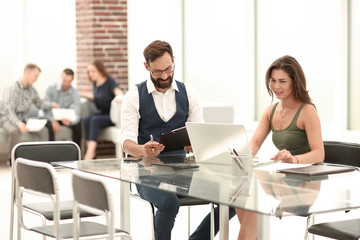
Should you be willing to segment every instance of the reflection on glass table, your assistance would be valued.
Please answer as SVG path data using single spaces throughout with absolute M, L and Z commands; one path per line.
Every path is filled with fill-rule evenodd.
M 258 218 L 264 218 L 271 215 L 280 216 L 286 216 L 288 212 L 293 215 L 307 216 L 309 214 L 335 211 L 360 207 L 360 189 L 356 185 L 360 180 L 360 175 L 358 171 L 330 175 L 316 180 L 304 178 L 295 178 L 270 170 L 262 170 L 250 167 L 246 176 L 236 164 L 230 165 L 197 163 L 200 168 L 192 169 L 175 170 L 171 168 L 152 164 L 156 163 L 160 164 L 173 161 L 188 161 L 190 160 L 171 157 L 152 157 L 139 160 L 105 159 L 101 160 L 55 163 L 62 166 L 85 171 L 121 180 L 122 183 L 134 183 L 208 201 L 219 204 L 221 208 L 226 209 L 230 206 L 258 213 Z M 268 223 L 258 220 L 258 231 L 262 231 L 262 228 Z M 221 234 L 220 239 L 227 239 L 226 229 Z M 130 188 L 125 186 L 122 198 L 126 198 L 126 193 Z

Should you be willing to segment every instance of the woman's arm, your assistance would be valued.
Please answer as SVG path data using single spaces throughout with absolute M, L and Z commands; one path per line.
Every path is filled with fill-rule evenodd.
M 119 88 L 117 87 L 115 87 L 114 90 L 114 96 L 115 94 L 114 100 L 117 102 L 122 102 L 124 95 L 123 91 Z
M 252 156 L 254 157 L 257 153 L 268 135 L 271 129 L 270 122 L 270 118 L 271 112 L 273 105 L 271 105 L 267 107 L 267 108 L 264 112 L 261 117 L 258 125 L 250 141 L 250 145 Z
M 325 156 L 322 137 L 320 120 L 317 111 L 313 105 L 307 104 L 302 110 L 298 120 L 298 125 L 300 128 L 305 130 L 307 135 L 308 141 L 311 151 L 307 153 L 300 155 L 296 156 L 300 163 L 314 163 L 323 161 Z
M 82 92 L 81 91 L 80 96 L 88 99 L 92 101 L 94 100 L 94 97 L 92 92 Z

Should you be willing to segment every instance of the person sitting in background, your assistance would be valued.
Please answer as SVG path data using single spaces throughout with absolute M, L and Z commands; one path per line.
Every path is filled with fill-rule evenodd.
M 315 163 L 324 161 L 324 150 L 322 137 L 320 120 L 315 106 L 312 102 L 306 89 L 306 79 L 302 68 L 295 58 L 286 55 L 274 61 L 267 71 L 265 83 L 269 95 L 273 98 L 274 94 L 280 101 L 267 107 L 261 118 L 253 136 L 250 141 L 251 153 L 254 158 L 269 133 L 272 131 L 272 140 L 279 151 L 271 158 L 275 161 L 280 161 L 288 163 Z M 257 217 L 256 213 L 251 212 L 240 209 L 236 209 L 237 215 L 241 225 L 238 240 L 243 239 L 256 239 L 257 235 Z
M 44 101 L 56 102 L 60 108 L 69 109 L 73 109 L 76 115 L 76 119 L 72 121 L 66 118 L 59 120 L 54 120 L 53 116 L 52 111 L 45 111 L 45 117 L 50 121 L 52 125 L 52 129 L 54 133 L 59 133 L 61 125 L 70 127 L 72 131 L 72 140 L 81 147 L 81 120 L 80 122 L 81 115 L 81 111 L 80 96 L 78 92 L 71 85 L 74 78 L 74 74 L 73 70 L 66 68 L 68 69 L 64 69 L 61 75 L 61 82 L 55 82 L 49 85 L 46 90 Z
M 30 63 L 25 66 L 23 75 L 20 79 L 6 87 L 3 94 L 2 103 L 0 107 L 0 123 L 3 129 L 8 133 L 9 139 L 9 153 L 11 153 L 12 148 L 18 143 L 22 133 L 28 133 L 29 129 L 26 125 L 31 104 L 33 104 L 40 109 L 49 110 L 53 108 L 58 108 L 57 104 L 41 100 L 35 88 L 32 86 L 37 80 L 41 71 L 37 65 Z M 46 139 L 47 131 L 44 127 L 39 133 L 41 139 Z M 54 140 L 54 136 L 49 132 L 49 140 Z
M 84 158 L 86 160 L 94 159 L 96 155 L 97 142 L 100 130 L 106 127 L 114 126 L 110 118 L 110 113 L 111 101 L 121 102 L 124 95 L 122 91 L 119 87 L 115 81 L 107 72 L 103 63 L 99 61 L 95 61 L 87 66 L 87 68 L 89 79 L 93 84 L 93 93 L 82 93 L 81 96 L 93 101 L 98 109 L 100 110 L 100 114 L 90 115 L 84 119 L 84 129 L 86 141 L 86 145 L 87 149 Z

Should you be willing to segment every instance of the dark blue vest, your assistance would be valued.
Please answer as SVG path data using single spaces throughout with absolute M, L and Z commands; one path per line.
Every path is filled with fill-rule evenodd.
M 177 106 L 176 112 L 172 118 L 168 122 L 164 122 L 160 117 L 156 109 L 154 101 L 151 93 L 149 94 L 146 84 L 146 80 L 144 82 L 137 84 L 139 95 L 139 110 L 140 116 L 138 133 L 138 144 L 144 144 L 150 140 L 150 134 L 152 134 L 154 141 L 159 142 L 161 134 L 169 132 L 174 129 L 179 128 L 184 126 L 188 116 L 189 106 L 186 89 L 184 84 L 180 82 L 176 81 L 179 91 L 175 91 L 176 106 Z

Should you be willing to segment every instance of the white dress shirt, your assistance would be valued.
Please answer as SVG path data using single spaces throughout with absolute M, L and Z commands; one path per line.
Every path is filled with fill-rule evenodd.
M 138 88 L 136 87 L 128 91 L 125 95 L 122 103 L 121 116 L 121 143 L 123 144 L 125 140 L 131 140 L 137 143 L 138 131 L 140 115 L 139 110 L 139 97 Z M 169 89 L 164 93 L 158 92 L 150 79 L 146 83 L 149 95 L 151 93 L 154 100 L 155 106 L 159 115 L 164 122 L 166 122 L 172 118 L 176 112 L 176 106 L 175 91 L 179 91 L 176 82 L 174 81 Z M 201 104 L 200 98 L 197 92 L 192 88 L 186 85 L 186 90 L 189 103 L 189 109 L 187 121 L 194 122 L 203 122 L 203 110 Z

